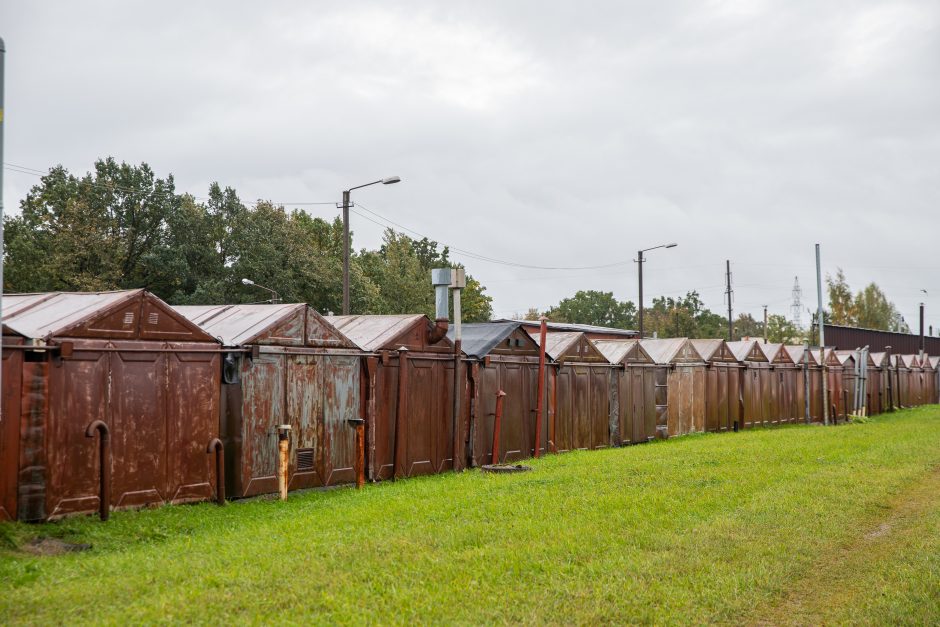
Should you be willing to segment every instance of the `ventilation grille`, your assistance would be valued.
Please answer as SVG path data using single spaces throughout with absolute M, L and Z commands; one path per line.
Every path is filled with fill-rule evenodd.
M 124 314 L 123 323 L 125 325 L 132 325 L 134 322 L 134 313 L 132 312 L 127 312 Z
M 152 325 L 157 325 L 159 321 L 159 314 L 156 312 L 151 312 L 148 317 L 148 323 Z
M 297 450 L 297 472 L 314 471 L 314 448 L 301 448 Z

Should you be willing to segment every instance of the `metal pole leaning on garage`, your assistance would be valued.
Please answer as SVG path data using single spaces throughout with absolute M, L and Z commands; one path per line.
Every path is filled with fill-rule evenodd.
M 825 349 L 824 326 L 821 271 L 820 256 L 820 244 L 815 244 L 816 262 L 817 286 L 818 303 L 817 320 L 819 332 L 820 367 L 822 375 L 822 404 L 824 424 L 829 425 L 828 391 L 827 372 L 825 360 Z

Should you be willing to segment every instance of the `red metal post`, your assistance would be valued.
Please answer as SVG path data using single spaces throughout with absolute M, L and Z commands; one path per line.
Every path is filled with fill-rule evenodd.
M 218 505 L 225 505 L 225 489 L 224 466 L 224 446 L 222 442 L 219 438 L 213 438 L 207 446 L 207 454 L 215 453 L 216 469 L 216 499 Z
M 557 397 L 557 369 L 552 368 L 550 372 L 548 384 L 548 441 L 549 450 L 553 453 L 557 453 L 557 448 L 555 443 L 556 435 L 556 419 Z
M 403 348 L 399 353 L 399 366 L 395 429 L 394 448 L 394 479 L 405 477 L 405 472 L 407 445 L 406 439 L 407 401 L 408 351 Z
M 361 489 L 364 485 L 365 481 L 365 421 L 358 423 L 355 428 L 357 441 L 356 450 L 356 485 L 357 489 Z
M 110 438 L 108 426 L 102 420 L 96 420 L 87 426 L 85 434 L 87 438 L 94 438 L 97 431 L 99 435 L 99 464 L 100 468 L 99 477 L 100 482 L 99 493 L 99 515 L 101 520 L 106 522 L 109 518 L 111 497 L 110 496 L 111 473 L 110 464 Z
M 499 464 L 499 442 L 501 422 L 503 407 L 503 400 L 506 395 L 505 391 L 499 390 L 496 394 L 496 403 L 493 436 L 493 442 L 491 464 Z
M 545 370 L 546 348 L 547 320 L 544 316 L 540 318 L 541 322 L 540 329 L 540 342 L 538 373 L 536 419 L 535 431 L 534 458 L 540 457 L 540 448 L 542 431 L 543 401 L 545 393 Z

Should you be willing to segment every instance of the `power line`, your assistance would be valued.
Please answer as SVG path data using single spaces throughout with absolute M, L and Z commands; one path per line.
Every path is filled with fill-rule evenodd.
M 491 257 L 453 246 L 444 242 L 439 242 L 451 250 L 480 261 L 526 269 L 549 270 L 555 271 L 560 270 L 576 271 L 602 269 L 627 265 L 633 261 L 622 261 L 604 264 L 588 266 L 542 266 L 503 260 Z M 419 237 L 439 241 L 385 217 L 357 202 L 356 206 L 366 211 L 376 217 L 390 224 Z M 362 216 L 361 212 L 356 214 Z

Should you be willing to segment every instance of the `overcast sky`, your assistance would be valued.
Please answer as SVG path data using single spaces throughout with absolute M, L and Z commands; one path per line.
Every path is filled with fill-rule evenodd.
M 32 2 L 5 0 L 0 5 L 0 35 L 6 40 L 6 162 L 42 170 L 58 163 L 83 174 L 99 156 L 150 164 L 160 176 L 174 174 L 178 190 L 204 196 L 211 181 L 234 187 L 245 201 L 315 202 L 338 201 L 342 189 L 394 174 L 404 182 L 353 192 L 362 215 L 353 215 L 356 248 L 380 243 L 383 218 L 468 252 L 533 269 L 453 255 L 489 288 L 497 317 L 549 306 L 580 289 L 612 290 L 619 299 L 637 300 L 636 250 L 675 240 L 679 247 L 649 252 L 644 277 L 647 297 L 698 290 L 709 308 L 723 312 L 725 259 L 731 259 L 737 311 L 789 314 L 794 276 L 802 284 L 804 308 L 815 308 L 814 243 L 821 242 L 824 273 L 842 266 L 853 289 L 876 280 L 914 328 L 925 288 L 929 324 L 940 327 L 940 2 L 701 1 L 677 2 L 185 2 Z M 37 177 L 5 169 L 4 205 L 12 212 Z M 305 209 L 328 219 L 337 213 L 331 205 L 311 205 Z

